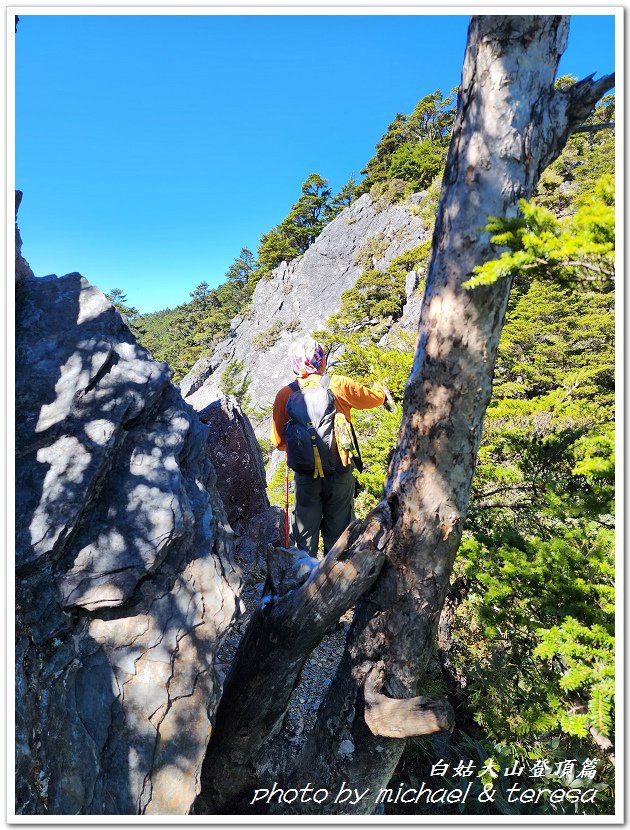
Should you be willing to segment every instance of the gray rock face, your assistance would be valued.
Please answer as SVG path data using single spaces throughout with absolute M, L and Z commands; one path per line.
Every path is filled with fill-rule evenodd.
M 408 345 L 414 343 L 418 328 L 423 296 L 422 286 L 419 280 L 426 275 L 417 271 L 410 271 L 406 279 L 406 299 L 402 316 L 397 320 L 380 340 L 381 344 L 390 348 L 400 347 L 401 337 L 406 339 Z
M 231 560 L 232 534 L 216 485 L 216 474 L 209 459 L 213 434 L 170 383 L 170 372 L 138 345 L 112 304 L 77 273 L 61 277 L 22 279 L 17 283 L 16 372 L 16 813 L 25 814 L 186 814 L 192 805 L 222 681 L 214 666 L 215 656 L 236 610 L 239 575 Z
M 339 309 L 342 292 L 352 287 L 365 268 L 356 262 L 371 243 L 374 253 L 371 265 L 382 270 L 396 257 L 426 240 L 428 233 L 421 219 L 411 214 L 408 207 L 398 203 L 378 212 L 369 194 L 365 194 L 333 220 L 301 258 L 275 268 L 269 279 L 258 282 L 247 315 L 235 318 L 230 335 L 218 345 L 213 354 L 203 356 L 180 384 L 182 395 L 198 411 L 221 396 L 219 385 L 222 373 L 232 360 L 243 360 L 250 373 L 249 393 L 253 405 L 263 408 L 263 415 L 257 419 L 256 435 L 268 437 L 270 420 L 268 410 L 277 390 L 291 379 L 286 350 L 292 340 L 324 327 L 329 316 Z
M 17 283 L 24 279 L 31 278 L 34 276 L 32 271 L 27 261 L 21 256 L 22 242 L 18 226 L 16 221 L 15 230 L 15 279 Z M 17 220 L 17 214 L 23 195 L 21 191 L 15 191 L 15 211 Z

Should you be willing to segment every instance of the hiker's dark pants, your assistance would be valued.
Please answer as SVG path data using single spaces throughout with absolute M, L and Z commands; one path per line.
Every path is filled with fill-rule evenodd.
M 296 472 L 294 477 L 295 493 L 295 502 L 292 527 L 293 544 L 306 551 L 313 557 L 317 556 L 319 536 L 321 531 L 325 555 L 332 548 L 343 531 L 354 518 L 353 500 L 355 485 L 355 481 L 351 468 L 337 476 L 329 476 L 314 479 L 312 473 L 301 474 Z

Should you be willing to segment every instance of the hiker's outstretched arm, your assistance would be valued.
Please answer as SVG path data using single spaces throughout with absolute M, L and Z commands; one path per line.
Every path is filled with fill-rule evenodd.
M 382 388 L 370 388 L 351 379 L 343 376 L 336 376 L 334 387 L 331 379 L 331 388 L 337 399 L 342 399 L 350 408 L 361 409 L 369 409 L 382 405 L 385 400 L 385 394 Z

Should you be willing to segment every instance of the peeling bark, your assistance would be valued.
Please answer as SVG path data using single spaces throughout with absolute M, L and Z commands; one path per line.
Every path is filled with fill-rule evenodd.
M 467 683 L 466 677 L 461 674 L 456 667 L 452 657 L 454 643 L 453 636 L 453 628 L 457 609 L 466 596 L 469 586 L 469 581 L 460 577 L 453 582 L 448 590 L 440 617 L 437 630 L 437 642 L 442 672 L 442 677 L 451 696 L 459 697 L 459 692 Z

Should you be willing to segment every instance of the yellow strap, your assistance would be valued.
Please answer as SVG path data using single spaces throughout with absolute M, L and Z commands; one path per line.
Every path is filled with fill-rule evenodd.
M 313 422 L 308 422 L 308 426 L 311 431 L 311 436 L 314 459 L 314 478 L 320 477 L 324 479 L 324 474 L 320 455 L 316 443 L 316 436 L 314 433 L 315 428 Z
M 321 460 L 318 449 L 313 442 L 314 459 L 315 461 L 314 478 L 319 477 L 324 478 L 324 474 L 322 465 Z

